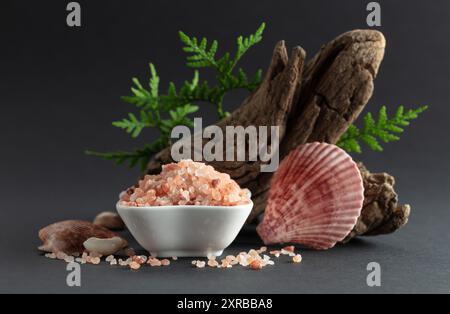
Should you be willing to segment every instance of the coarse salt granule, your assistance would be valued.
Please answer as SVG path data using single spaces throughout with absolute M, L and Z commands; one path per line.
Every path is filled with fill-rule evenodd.
M 248 189 L 241 189 L 237 183 L 227 174 L 218 172 L 211 166 L 189 160 L 181 160 L 180 162 L 163 165 L 161 173 L 157 175 L 146 175 L 143 179 L 139 181 L 137 187 L 132 187 L 121 193 L 120 198 L 121 205 L 138 207 L 147 206 L 190 205 L 232 206 L 246 204 L 250 202 Z
M 133 270 L 138 270 L 141 266 L 142 265 L 134 261 L 132 261 L 129 265 L 129 267 Z
M 142 264 L 146 263 L 147 259 L 148 258 L 144 255 L 142 255 L 138 256 L 136 255 L 132 257 L 132 261 L 136 262 L 140 264 Z
M 207 263 L 209 267 L 215 267 L 219 266 L 219 263 L 214 259 L 209 259 Z
M 262 269 L 263 266 L 260 260 L 255 260 L 250 263 L 250 268 L 254 270 L 258 270 Z
M 293 262 L 296 263 L 300 263 L 302 260 L 302 256 L 300 254 L 296 254 L 292 259 Z
M 160 260 L 156 258 L 149 258 L 147 262 L 150 266 L 155 267 L 162 266 L 162 264 L 161 260 Z
M 170 260 L 168 259 L 162 259 L 161 262 L 162 266 L 169 266 L 170 264 Z
M 292 246 L 287 246 L 281 249 L 292 253 L 295 251 L 295 247 L 291 245 Z

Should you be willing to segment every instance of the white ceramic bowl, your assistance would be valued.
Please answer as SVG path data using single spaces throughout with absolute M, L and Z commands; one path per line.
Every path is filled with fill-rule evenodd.
M 224 249 L 229 246 L 236 237 L 249 215 L 253 206 L 252 201 L 248 204 L 235 206 L 199 206 L 191 205 L 136 207 L 123 206 L 117 203 L 117 210 L 127 227 L 140 245 L 152 254 L 161 257 L 182 256 L 203 257 L 210 255 L 220 256 Z

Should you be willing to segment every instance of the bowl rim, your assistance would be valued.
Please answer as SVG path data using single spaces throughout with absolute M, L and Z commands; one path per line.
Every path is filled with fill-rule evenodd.
M 235 209 L 247 209 L 248 207 L 252 208 L 254 204 L 250 198 L 249 203 L 245 204 L 235 205 L 231 206 L 203 205 L 172 205 L 150 206 L 129 206 L 120 204 L 121 200 L 116 203 L 116 208 L 119 210 L 172 210 L 184 208 L 187 209 L 213 210 L 222 209 L 228 209 L 226 210 Z

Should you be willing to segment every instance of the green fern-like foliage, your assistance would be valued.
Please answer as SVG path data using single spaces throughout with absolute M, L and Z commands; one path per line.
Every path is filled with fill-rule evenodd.
M 216 57 L 219 45 L 217 40 L 213 40 L 209 47 L 207 38 L 198 39 L 195 37 L 191 37 L 180 30 L 179 35 L 180 39 L 184 45 L 183 50 L 188 53 L 186 66 L 193 68 L 211 68 L 216 72 L 217 86 L 208 90 L 205 84 L 204 90 L 207 92 L 204 93 L 205 99 L 199 99 L 215 103 L 219 119 L 228 115 L 228 113 L 223 111 L 222 105 L 223 99 L 226 93 L 234 89 L 245 89 L 252 92 L 261 82 L 262 71 L 259 69 L 251 80 L 248 79 L 247 75 L 243 69 L 239 68 L 235 71 L 237 64 L 248 50 L 262 40 L 262 35 L 265 28 L 265 23 L 262 23 L 255 33 L 247 37 L 239 36 L 236 41 L 237 47 L 233 59 L 228 52 L 219 58 Z
M 375 120 L 372 114 L 368 113 L 364 118 L 364 126 L 360 129 L 354 125 L 351 125 L 336 144 L 348 152 L 362 153 L 360 142 L 365 143 L 370 148 L 375 151 L 384 151 L 379 141 L 386 143 L 400 140 L 399 134 L 404 132 L 404 127 L 409 125 L 411 120 L 418 118 L 419 114 L 423 112 L 427 109 L 427 106 L 423 106 L 416 109 L 405 110 L 403 106 L 399 106 L 395 114 L 392 118 L 388 117 L 386 106 L 382 106 L 379 112 L 377 121 Z
M 132 78 L 133 86 L 131 90 L 131 95 L 122 97 L 125 102 L 135 105 L 139 111 L 138 114 L 129 113 L 127 117 L 121 120 L 113 122 L 113 126 L 123 129 L 134 138 L 138 137 L 145 128 L 155 128 L 159 130 L 160 137 L 150 144 L 131 152 L 122 151 L 103 153 L 89 151 L 85 153 L 113 161 L 117 164 L 128 162 L 129 167 L 133 167 L 139 164 L 143 170 L 151 155 L 159 151 L 170 144 L 170 132 L 176 125 L 194 126 L 190 115 L 198 111 L 200 107 L 194 104 L 198 102 L 208 102 L 215 105 L 219 119 L 226 117 L 230 114 L 223 110 L 223 99 L 228 92 L 237 89 L 243 89 L 251 92 L 257 88 L 261 82 L 262 70 L 258 70 L 251 80 L 242 68 L 237 67 L 238 63 L 248 50 L 262 40 L 262 36 L 265 26 L 263 22 L 255 33 L 247 37 L 239 36 L 236 41 L 236 51 L 232 58 L 229 52 L 218 58 L 217 54 L 219 45 L 217 40 L 213 40 L 209 46 L 206 38 L 199 39 L 189 36 L 180 30 L 179 37 L 183 45 L 183 50 L 188 54 L 186 65 L 194 70 L 193 78 L 189 81 L 185 81 L 178 90 L 174 82 L 170 82 L 166 94 L 160 94 L 160 79 L 154 65 L 150 62 L 150 78 L 147 86 L 142 85 L 138 78 Z M 199 69 L 208 68 L 215 72 L 216 84 L 211 86 L 207 81 L 200 81 Z

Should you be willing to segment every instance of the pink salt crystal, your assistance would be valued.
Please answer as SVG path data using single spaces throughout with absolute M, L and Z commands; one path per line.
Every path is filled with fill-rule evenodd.
M 282 249 L 283 250 L 293 253 L 292 252 L 296 251 L 295 250 L 295 247 L 293 246 L 287 246 Z
M 208 266 L 212 267 L 216 267 L 220 264 L 214 259 L 209 259 L 207 265 L 208 263 Z
M 280 255 L 280 251 L 276 250 L 272 250 L 274 251 L 270 251 L 270 254 L 274 255 L 275 257 L 279 257 Z
M 169 266 L 170 264 L 170 260 L 166 259 L 162 259 L 161 262 L 162 266 Z
M 156 266 L 161 266 L 162 264 L 162 263 L 159 259 L 155 258 L 150 258 L 147 263 L 148 264 L 153 267 Z
M 231 261 L 235 260 L 235 256 L 231 255 L 227 255 L 229 256 L 225 256 L 227 257 L 225 258 L 227 262 L 231 262 Z
M 197 261 L 196 266 L 198 268 L 204 268 L 206 264 L 205 261 Z
M 174 259 L 174 261 L 178 259 L 178 257 L 177 256 L 173 256 L 172 259 L 173 261 Z
M 294 263 L 300 263 L 302 260 L 302 256 L 300 254 L 296 254 L 292 259 Z
M 143 255 L 139 256 L 133 256 L 132 259 L 133 262 L 136 262 L 140 264 L 144 264 L 147 260 L 147 257 Z
M 220 262 L 222 262 L 221 264 L 221 268 L 230 268 L 233 266 L 225 259 L 224 259 Z
M 246 204 L 250 203 L 248 190 L 239 188 L 239 185 L 226 174 L 215 171 L 213 167 L 197 162 L 190 160 L 181 160 L 181 162 L 164 165 L 162 171 L 159 175 L 150 176 L 146 175 L 143 179 L 138 182 L 138 187 L 129 189 L 125 192 L 121 193 L 120 198 L 121 204 L 127 206 L 153 206 L 176 205 L 201 205 L 224 206 L 232 206 Z
M 129 267 L 133 270 L 137 270 L 142 266 L 138 263 L 133 261 L 129 264 Z
M 258 260 L 254 260 L 254 261 L 250 263 L 250 268 L 254 270 L 259 270 L 263 268 L 261 267 L 263 267 L 261 262 Z
M 90 263 L 94 264 L 95 265 L 99 264 L 101 260 L 100 257 L 92 257 L 90 261 Z

